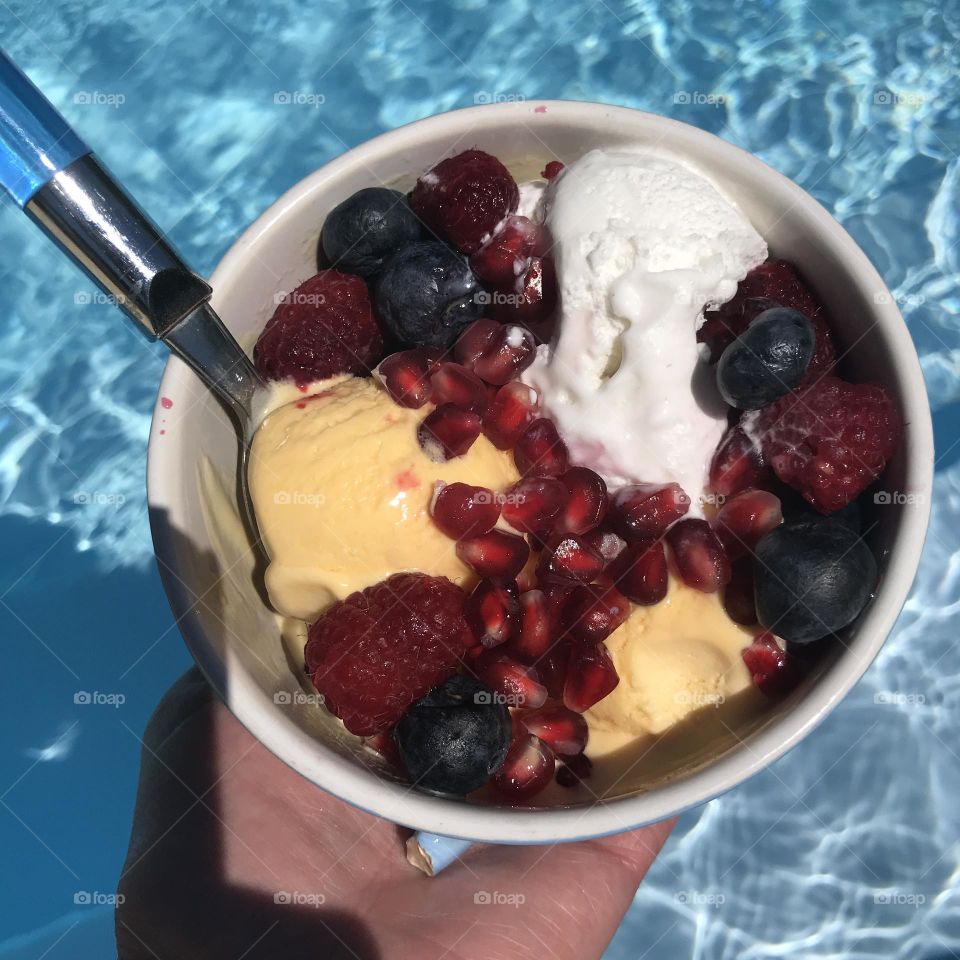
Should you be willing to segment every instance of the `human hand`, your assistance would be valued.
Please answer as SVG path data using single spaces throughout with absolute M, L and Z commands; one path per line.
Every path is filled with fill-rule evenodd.
M 435 879 L 424 876 L 406 862 L 403 841 L 408 832 L 354 808 L 312 785 L 256 741 L 222 704 L 195 669 L 176 683 L 157 709 L 145 733 L 140 784 L 127 863 L 120 882 L 117 930 L 119 960 L 256 960 L 294 960 L 298 957 L 475 960 L 542 958 L 581 960 L 599 957 L 615 931 L 638 886 L 673 826 L 672 820 L 609 838 L 549 846 L 475 846 Z

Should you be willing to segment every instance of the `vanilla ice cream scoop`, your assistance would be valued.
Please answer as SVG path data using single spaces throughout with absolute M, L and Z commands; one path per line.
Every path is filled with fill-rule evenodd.
M 455 554 L 454 544 L 434 524 L 428 512 L 435 481 L 462 482 L 503 490 L 519 478 L 511 456 L 480 437 L 465 455 L 440 464 L 429 460 L 420 448 L 416 433 L 425 411 L 397 407 L 383 389 L 371 379 L 347 377 L 314 386 L 311 393 L 270 411 L 254 436 L 249 467 L 249 482 L 259 528 L 270 560 L 265 580 L 272 605 L 282 614 L 311 622 L 331 603 L 400 571 L 415 570 L 446 577 L 463 586 L 477 579 Z
M 523 378 L 541 391 L 545 410 L 555 421 L 575 461 L 590 465 L 614 485 L 632 481 L 679 484 L 694 501 L 690 511 L 696 515 L 709 463 L 726 425 L 726 408 L 717 393 L 712 370 L 701 359 L 695 335 L 705 309 L 733 298 L 739 281 L 768 255 L 765 242 L 738 208 L 704 175 L 664 153 L 639 149 L 593 150 L 566 168 L 545 193 L 545 220 L 553 239 L 559 290 L 558 331 L 553 343 L 543 347 Z
M 753 687 L 751 677 L 742 657 L 742 650 L 750 645 L 761 627 L 744 627 L 733 622 L 726 613 L 719 595 L 699 592 L 672 576 L 667 598 L 654 606 L 634 606 L 628 619 L 605 641 L 620 678 L 619 686 L 585 713 L 589 728 L 587 752 L 592 758 L 602 756 L 647 735 L 659 735 L 698 710 L 715 707 Z

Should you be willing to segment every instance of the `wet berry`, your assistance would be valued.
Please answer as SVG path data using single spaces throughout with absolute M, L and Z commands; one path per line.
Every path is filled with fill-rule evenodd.
M 492 529 L 500 518 L 500 504 L 497 495 L 487 488 L 460 483 L 451 483 L 443 486 L 436 492 L 431 505 L 431 513 L 435 524 L 448 536 L 456 540 L 479 537 Z

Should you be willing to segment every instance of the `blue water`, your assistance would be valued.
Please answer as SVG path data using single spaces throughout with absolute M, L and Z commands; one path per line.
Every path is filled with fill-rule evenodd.
M 682 820 L 609 950 L 609 958 L 889 957 L 934 960 L 960 955 L 960 768 L 955 647 L 960 569 L 960 418 L 958 87 L 960 11 L 956 3 L 682 0 L 661 6 L 651 2 L 363 2 L 88 0 L 2 0 L 0 11 L 4 47 L 63 110 L 199 269 L 208 273 L 245 224 L 295 181 L 346 148 L 395 125 L 485 97 L 601 99 L 674 116 L 743 146 L 800 183 L 833 211 L 873 260 L 902 304 L 928 380 L 938 448 L 933 524 L 916 587 L 893 636 L 863 682 L 819 730 L 768 772 Z M 144 452 L 163 353 L 140 340 L 9 203 L 0 208 L 0 621 L 6 658 L 0 674 L 0 847 L 3 851 L 0 958 L 108 957 L 113 946 L 110 907 L 74 903 L 77 893 L 111 893 L 124 855 L 138 763 L 138 735 L 162 691 L 189 664 L 153 569 L 144 498 Z M 275 104 L 278 91 L 323 95 L 316 107 Z M 120 706 L 74 703 L 79 692 L 123 695 Z

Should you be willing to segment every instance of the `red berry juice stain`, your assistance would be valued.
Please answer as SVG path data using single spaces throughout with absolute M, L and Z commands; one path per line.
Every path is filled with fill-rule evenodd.
M 417 488 L 422 484 L 414 469 L 410 467 L 399 473 L 395 478 L 395 484 L 399 490 L 411 490 Z
M 161 405 L 164 409 L 171 409 L 173 405 L 173 401 L 167 397 L 161 397 L 160 401 Z
M 299 409 L 306 409 L 308 402 L 314 401 L 331 396 L 333 391 L 325 390 L 311 395 L 303 400 L 296 401 L 296 407 Z

